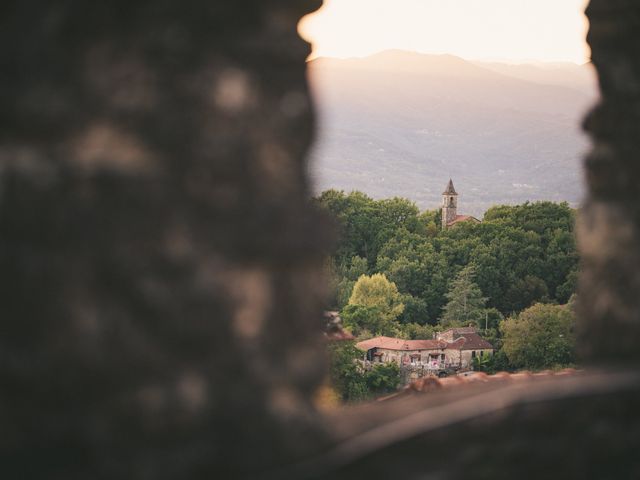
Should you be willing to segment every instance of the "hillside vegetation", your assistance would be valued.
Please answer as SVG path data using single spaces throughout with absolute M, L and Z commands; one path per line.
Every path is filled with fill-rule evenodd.
M 316 197 L 316 203 L 335 217 L 340 233 L 340 239 L 334 254 L 326 263 L 332 279 L 331 307 L 340 311 L 347 327 L 360 338 L 385 335 L 407 338 L 431 338 L 435 330 L 473 324 L 498 350 L 492 365 L 477 366 L 487 370 L 518 368 L 541 368 L 572 364 L 573 360 L 573 309 L 571 305 L 576 286 L 579 261 L 574 234 L 575 212 L 567 203 L 538 202 L 512 206 L 494 206 L 485 213 L 482 223 L 464 222 L 446 230 L 441 229 L 440 210 L 422 211 L 411 201 L 401 198 L 375 200 L 360 192 L 329 190 Z

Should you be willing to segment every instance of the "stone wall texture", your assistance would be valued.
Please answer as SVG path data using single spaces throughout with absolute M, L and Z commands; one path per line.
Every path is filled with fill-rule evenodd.
M 519 384 L 480 385 L 418 398 L 320 414 L 313 409 L 312 395 L 325 376 L 321 331 L 323 299 L 322 258 L 332 242 L 330 223 L 310 207 L 305 157 L 315 130 L 304 65 L 310 47 L 296 35 L 297 20 L 320 5 L 320 0 L 154 1 L 5 0 L 0 7 L 0 297 L 2 332 L 0 336 L 0 462 L 4 478 L 43 479 L 357 478 L 454 479 L 483 478 L 639 478 L 640 323 L 640 0 L 592 0 L 589 10 L 593 56 L 600 78 L 602 100 L 584 123 L 595 144 L 585 163 L 590 193 L 580 226 L 584 268 L 581 286 L 580 346 L 593 369 L 579 376 Z
M 590 194 L 582 215 L 579 236 L 584 267 L 581 282 L 581 343 L 584 357 L 596 362 L 637 363 L 640 358 L 640 217 L 640 2 L 633 0 L 592 0 L 587 11 L 591 24 L 588 39 L 592 49 L 592 60 L 598 72 L 602 99 L 585 121 L 585 128 L 593 140 L 593 148 L 586 160 L 586 177 Z
M 96 0 L 8 1 L 0 6 L 0 272 L 2 324 L 0 343 L 1 424 L 0 463 L 7 478 L 116 479 L 215 478 L 225 472 L 248 475 L 315 449 L 323 435 L 309 398 L 325 374 L 320 336 L 323 283 L 319 273 L 328 230 L 309 204 L 304 157 L 313 136 L 314 123 L 305 75 L 305 59 L 311 49 L 296 33 L 298 19 L 321 6 L 319 0 L 202 1 Z

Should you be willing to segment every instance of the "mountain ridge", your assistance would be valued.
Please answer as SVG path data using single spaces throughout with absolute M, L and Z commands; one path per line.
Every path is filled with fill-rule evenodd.
M 467 204 L 466 212 L 477 216 L 494 203 L 520 203 L 527 200 L 565 200 L 576 206 L 582 195 L 580 157 L 589 144 L 579 129 L 580 119 L 595 98 L 595 87 L 589 87 L 588 73 L 581 77 L 581 67 L 552 67 L 548 85 L 490 70 L 453 55 L 430 55 L 408 52 L 386 51 L 369 57 L 353 59 L 316 59 L 309 62 L 309 79 L 318 109 L 319 136 L 311 155 L 311 172 L 316 192 L 329 188 L 348 190 L 359 189 L 375 198 L 398 195 L 410 198 L 423 208 L 436 208 L 440 202 L 439 193 L 450 176 L 460 185 L 462 205 Z M 568 69 L 566 84 L 558 85 L 558 69 Z M 532 70 L 528 65 L 516 72 L 521 76 Z M 536 68 L 536 80 L 544 79 L 544 73 Z

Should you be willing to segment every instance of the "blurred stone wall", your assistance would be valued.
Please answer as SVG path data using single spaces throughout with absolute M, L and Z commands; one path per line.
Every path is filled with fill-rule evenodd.
M 583 356 L 596 363 L 614 362 L 623 364 L 640 360 L 640 2 L 636 0 L 592 0 L 587 11 L 590 22 L 588 40 L 592 49 L 592 59 L 598 73 L 602 99 L 585 121 L 585 128 L 593 140 L 593 148 L 586 160 L 586 177 L 590 193 L 581 217 L 579 236 L 584 267 L 581 282 L 581 344 Z
M 5 478 L 115 479 L 214 478 L 228 471 L 247 474 L 315 449 L 324 436 L 309 400 L 325 371 L 320 335 L 323 292 L 320 265 L 328 236 L 322 219 L 309 207 L 305 157 L 315 127 L 305 75 L 305 59 L 311 49 L 296 33 L 297 20 L 320 6 L 320 0 L 166 1 L 8 0 L 0 4 L 0 302 L 2 318 L 0 341 L 0 462 Z

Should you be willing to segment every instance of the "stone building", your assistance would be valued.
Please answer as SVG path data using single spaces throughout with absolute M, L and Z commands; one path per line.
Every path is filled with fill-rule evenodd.
M 445 190 L 442 194 L 443 198 L 442 207 L 442 228 L 445 229 L 461 222 L 471 221 L 476 223 L 480 223 L 480 220 L 470 215 L 457 215 L 457 199 L 458 195 L 453 185 L 452 179 L 451 178 Z
M 436 339 L 447 343 L 446 358 L 451 365 L 458 365 L 464 368 L 470 367 L 475 357 L 482 357 L 493 354 L 494 348 L 491 344 L 480 336 L 475 328 L 471 327 L 466 327 L 462 328 L 453 328 L 436 334 Z
M 436 335 L 436 338 L 428 340 L 407 340 L 382 336 L 363 341 L 355 345 L 365 353 L 365 360 L 372 362 L 395 362 L 402 366 L 417 366 L 422 367 L 426 370 L 439 370 L 447 368 L 466 369 L 471 367 L 474 358 L 493 354 L 493 346 L 488 342 L 479 336 L 474 328 L 466 328 L 450 329 Z

